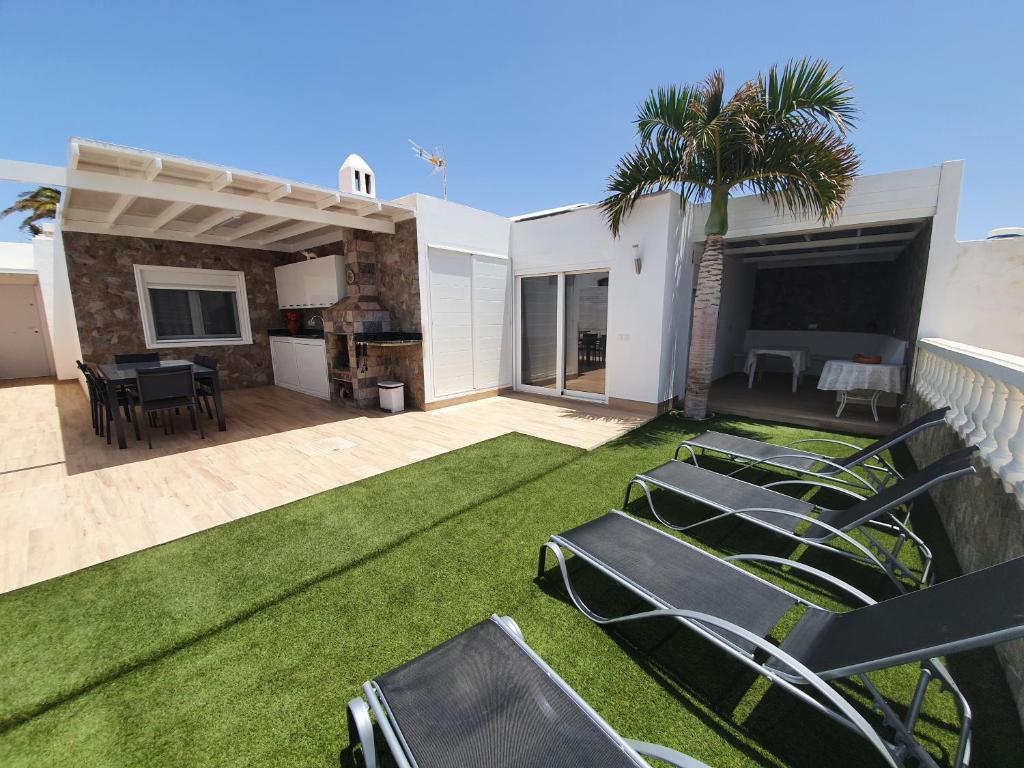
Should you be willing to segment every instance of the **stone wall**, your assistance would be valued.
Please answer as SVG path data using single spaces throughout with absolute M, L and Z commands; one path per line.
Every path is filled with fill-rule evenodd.
M 892 298 L 893 262 L 880 262 L 768 269 L 757 270 L 750 328 L 756 330 L 805 330 L 816 324 L 816 330 L 877 333 L 887 333 L 886 320 Z
M 416 225 L 415 219 L 397 223 L 395 235 L 375 234 L 375 240 L 377 252 L 378 286 L 380 301 L 393 313 L 394 319 L 393 329 L 398 331 L 421 332 L 420 295 Z
M 146 347 L 133 266 L 137 264 L 241 271 L 245 274 L 246 290 L 253 343 L 242 345 L 166 348 L 159 350 L 163 358 L 191 358 L 197 351 L 217 358 L 220 364 L 222 384 L 226 389 L 271 384 L 273 377 L 267 330 L 283 325 L 278 307 L 274 267 L 294 261 L 291 255 L 268 251 L 110 235 L 64 232 L 63 239 L 83 359 L 93 363 L 111 362 L 115 353 L 145 351 Z
M 1024 555 L 1024 513 L 1017 504 L 1015 497 L 1005 491 L 1001 481 L 994 477 L 987 467 L 976 461 L 977 474 L 945 483 L 935 487 L 929 492 L 962 571 L 968 573 Z M 923 466 L 965 445 L 956 433 L 945 424 L 918 433 L 907 442 L 917 466 Z M 1024 724 L 1024 640 L 1017 640 L 995 647 Z M 915 419 L 931 408 L 916 396 L 904 412 L 904 422 Z

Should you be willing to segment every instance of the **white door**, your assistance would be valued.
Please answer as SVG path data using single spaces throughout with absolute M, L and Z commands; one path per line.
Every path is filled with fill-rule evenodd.
M 287 340 L 271 337 L 271 353 L 275 384 L 291 388 L 298 388 L 299 384 L 298 373 L 298 367 L 295 352 L 295 345 Z
M 434 394 L 438 397 L 472 391 L 474 387 L 473 337 L 472 324 L 472 260 L 468 254 L 430 248 L 429 258 L 430 332 L 431 336 Z
M 329 399 L 330 393 L 324 342 L 306 343 L 299 341 L 291 344 L 294 348 L 298 374 L 298 387 L 304 392 L 325 399 Z
M 45 345 L 45 322 L 37 298 L 36 287 L 32 285 L 0 285 L 0 379 L 44 377 L 52 375 Z
M 507 259 L 472 255 L 472 292 L 473 384 L 476 389 L 492 389 L 511 384 L 511 367 L 505 351 L 508 347 L 506 342 L 511 331 L 509 319 L 511 314 L 508 301 L 509 263 Z

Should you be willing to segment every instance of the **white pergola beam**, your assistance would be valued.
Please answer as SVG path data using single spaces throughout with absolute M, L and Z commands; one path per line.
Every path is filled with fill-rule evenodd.
M 190 234 L 193 236 L 200 235 L 220 225 L 233 218 L 240 216 L 241 212 L 233 210 L 220 210 L 210 215 L 195 225 L 191 230 Z
M 809 240 L 798 242 L 739 247 L 726 246 L 728 255 L 743 255 L 767 252 L 796 251 L 808 249 L 882 242 L 907 241 L 912 239 L 919 233 L 915 231 L 884 234 L 878 234 L 827 239 Z
M 283 240 L 323 228 L 322 224 L 307 222 L 300 222 L 276 231 L 267 236 L 259 239 L 261 243 L 277 242 Z
M 116 224 L 118 219 L 137 198 L 132 195 L 121 195 L 116 200 L 106 217 L 107 224 Z
M 227 171 L 215 177 L 210 181 L 209 186 L 212 191 L 219 191 L 230 185 L 233 181 L 233 174 Z
M 826 259 L 851 256 L 864 256 L 895 255 L 900 253 L 903 249 L 902 247 L 890 247 L 853 249 L 833 251 L 796 253 L 788 254 L 779 254 L 768 256 L 747 256 L 743 258 L 743 263 L 754 264 L 763 264 L 787 261 L 797 262 L 802 260 L 821 259 Z
M 315 207 L 319 210 L 323 210 L 336 204 L 340 203 L 341 197 L 339 193 L 333 193 L 322 198 L 315 203 Z
M 360 207 L 355 210 L 356 215 L 363 217 L 371 214 L 380 212 L 382 207 L 381 203 L 375 202 L 368 205 Z
M 282 184 L 276 187 L 267 193 L 267 199 L 272 202 L 276 201 L 291 194 L 292 190 L 291 184 L 287 184 Z
M 44 186 L 66 187 L 68 170 L 62 167 L 21 161 L 0 159 L 0 180 Z
M 239 227 L 224 236 L 229 240 L 236 241 L 241 238 L 244 238 L 252 234 L 266 229 L 289 219 L 282 217 L 265 216 L 247 224 Z
M 78 142 L 73 142 L 70 144 L 68 168 L 76 169 L 80 162 L 80 146 Z
M 189 237 L 183 233 L 170 231 L 161 231 L 153 232 L 146 228 L 122 225 L 112 225 L 96 222 L 65 218 L 61 228 L 66 231 L 136 237 L 175 241 L 181 241 L 187 237 L 188 241 L 206 244 L 283 252 L 291 252 L 293 249 L 269 245 L 262 245 L 255 241 L 244 239 L 231 239 L 206 235 L 196 235 Z
M 362 217 L 349 213 L 319 210 L 305 206 L 212 190 L 175 184 L 80 170 L 64 171 L 66 178 L 61 185 L 76 189 L 104 192 L 121 195 L 128 194 L 171 202 L 182 202 L 214 208 L 220 208 L 275 217 L 320 223 L 326 226 L 346 227 L 390 234 L 394 234 L 394 224 L 390 221 Z M 14 161 L 4 161 L 9 170 Z M 0 163 L 0 173 L 5 172 L 5 165 Z M 33 169 L 24 169 L 27 176 Z M 414 212 L 410 210 L 407 215 L 414 216 Z
M 280 246 L 290 252 L 297 252 L 324 245 L 335 243 L 342 239 L 342 232 L 337 230 L 332 231 L 314 236 L 293 244 L 288 244 Z
M 162 170 L 162 160 L 158 157 L 153 157 L 145 170 L 143 175 L 146 181 L 152 181 L 159 175 Z
M 170 204 L 167 208 L 154 218 L 149 227 L 151 231 L 156 231 L 162 228 L 185 212 L 194 207 L 191 203 L 179 202 Z

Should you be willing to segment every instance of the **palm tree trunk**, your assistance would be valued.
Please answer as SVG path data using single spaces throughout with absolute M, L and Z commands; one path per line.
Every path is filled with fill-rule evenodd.
M 719 309 L 721 294 L 725 245 L 722 235 L 707 235 L 699 267 L 694 305 L 684 408 L 685 417 L 692 419 L 704 419 L 707 413 L 707 403 L 711 382 L 715 351 Z

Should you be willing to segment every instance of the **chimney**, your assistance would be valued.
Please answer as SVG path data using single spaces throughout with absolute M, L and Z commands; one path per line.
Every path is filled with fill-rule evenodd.
M 339 170 L 339 188 L 341 192 L 363 196 L 372 199 L 376 199 L 376 177 L 369 165 L 358 154 L 350 154 L 346 159 Z

